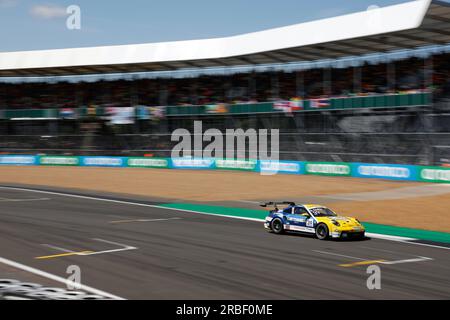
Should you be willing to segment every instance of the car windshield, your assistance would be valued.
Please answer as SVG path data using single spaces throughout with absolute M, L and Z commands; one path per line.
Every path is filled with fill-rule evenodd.
M 337 216 L 333 211 L 327 208 L 323 207 L 318 207 L 320 208 L 316 208 L 310 209 L 311 213 L 316 217 L 320 217 Z

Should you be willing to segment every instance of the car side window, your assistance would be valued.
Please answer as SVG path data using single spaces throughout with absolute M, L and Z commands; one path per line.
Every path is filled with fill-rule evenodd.
M 307 214 L 307 210 L 305 208 L 301 207 L 296 207 L 294 211 L 294 214 L 299 215 Z
M 286 214 L 292 214 L 292 208 L 287 208 L 283 210 L 283 213 Z

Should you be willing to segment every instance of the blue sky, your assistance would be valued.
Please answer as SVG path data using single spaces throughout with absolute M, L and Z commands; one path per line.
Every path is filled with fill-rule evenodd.
M 11 51 L 126 44 L 219 37 L 255 31 L 365 10 L 372 5 L 384 6 L 406 2 L 406 0 L 274 0 L 132 0 L 125 1 L 113 0 L 72 0 L 68 1 L 36 0 L 0 0 L 0 51 Z M 81 8 L 81 30 L 67 30 L 65 8 L 74 4 Z

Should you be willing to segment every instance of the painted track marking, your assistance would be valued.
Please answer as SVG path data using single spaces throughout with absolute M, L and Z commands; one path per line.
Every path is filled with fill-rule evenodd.
M 428 261 L 433 261 L 434 259 L 426 257 L 420 257 L 413 259 L 409 259 L 393 261 L 388 261 L 382 262 L 383 264 L 390 265 L 400 264 L 409 263 L 421 262 Z
M 27 199 L 16 199 L 0 198 L 0 202 L 24 202 L 41 201 L 47 201 L 52 200 L 49 198 L 45 198 Z
M 113 224 L 120 224 L 138 222 L 158 222 L 167 221 L 178 220 L 182 220 L 182 218 L 175 217 L 175 218 L 157 219 L 137 219 L 123 220 L 111 221 L 108 223 Z
M 365 265 L 371 265 L 381 263 L 382 263 L 386 260 L 365 260 L 367 261 L 362 261 L 346 264 L 341 264 L 337 266 L 344 267 L 349 267 Z
M 79 289 L 85 291 L 98 295 L 117 300 L 125 300 L 124 298 L 102 291 L 82 284 L 76 283 L 67 279 L 60 277 L 38 269 L 21 264 L 17 262 L 0 257 L 0 263 L 4 264 L 17 269 L 34 274 L 38 276 L 42 277 L 61 283 L 65 285 L 70 285 Z
M 118 246 L 123 248 L 117 249 L 107 250 L 103 251 L 80 254 L 80 255 L 86 256 L 93 255 L 97 255 L 102 254 L 119 252 L 123 251 L 134 250 L 139 249 L 136 247 L 130 246 L 123 244 L 122 244 L 115 242 L 110 241 L 97 238 L 95 239 L 91 239 L 93 240 L 106 243 Z
M 329 252 L 317 250 L 312 250 L 313 252 L 317 252 L 317 253 L 335 256 L 358 260 L 357 262 L 340 264 L 337 266 L 344 267 L 349 267 L 365 265 L 372 264 L 380 264 L 393 265 L 398 264 L 411 263 L 429 261 L 433 261 L 434 259 L 426 257 L 421 257 L 419 256 L 413 259 L 409 259 L 392 261 L 388 261 L 384 259 L 380 259 L 372 260 L 356 257 L 345 255 Z
M 87 254 L 88 253 L 92 253 L 92 251 L 84 251 L 80 252 L 69 252 L 60 254 L 52 255 L 45 256 L 35 257 L 35 259 L 40 260 L 51 259 L 55 258 L 64 257 L 70 256 Z
M 119 252 L 133 250 L 137 250 L 137 247 L 129 246 L 124 244 L 102 239 L 96 238 L 92 240 L 109 244 L 114 245 L 120 247 L 119 249 L 115 249 L 100 251 L 93 251 L 89 250 L 78 252 L 59 247 L 46 244 L 42 245 L 62 252 L 62 254 L 58 254 L 38 257 L 34 258 L 39 260 L 73 256 L 81 256 L 98 255 L 102 254 Z
M 368 259 L 356 257 L 345 255 L 334 253 L 327 252 L 318 250 L 311 250 L 318 253 L 330 255 L 342 257 L 358 260 L 364 261 L 368 260 Z
M 69 253 L 74 253 L 75 251 L 70 250 L 63 248 L 47 244 L 43 244 L 41 245 L 55 250 L 58 251 Z

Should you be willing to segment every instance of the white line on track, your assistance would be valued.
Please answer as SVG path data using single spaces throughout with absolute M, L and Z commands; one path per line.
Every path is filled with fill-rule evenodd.
M 369 259 L 356 257 L 345 255 L 334 253 L 327 252 L 318 250 L 311 250 L 314 252 L 322 254 L 337 256 L 342 257 L 358 260 L 364 261 Z
M 227 215 L 214 214 L 197 211 L 182 209 L 170 208 L 156 205 L 152 205 L 120 200 L 107 199 L 89 196 L 74 195 L 69 193 L 55 192 L 31 189 L 26 188 L 12 187 L 1 187 L 0 185 L 0 189 L 14 190 L 32 192 L 36 193 L 49 194 L 68 197 L 91 200 L 115 203 L 131 205 L 161 209 L 182 212 L 187 212 L 200 214 L 205 215 L 229 218 L 243 220 L 259 222 L 264 222 L 264 219 L 258 219 Z M 441 246 L 412 242 L 408 241 L 419 239 L 410 238 L 379 234 L 367 233 L 367 236 L 374 238 L 380 239 L 413 245 L 419 245 L 448 250 L 450 250 L 450 248 Z
M 421 262 L 428 261 L 432 261 L 435 259 L 431 258 L 418 256 L 416 257 L 417 258 L 392 261 L 384 261 L 380 260 L 378 263 L 388 265 L 392 265 L 410 263 Z M 312 250 L 312 251 L 317 253 L 336 256 L 348 258 L 356 260 L 365 261 L 369 260 L 370 259 L 356 257 L 345 255 L 334 253 L 317 250 Z
M 123 248 L 95 252 L 85 253 L 80 253 L 79 255 L 83 256 L 96 255 L 110 253 L 120 252 L 123 251 L 134 250 L 138 249 L 136 247 L 130 246 L 123 244 L 97 238 L 95 239 L 91 239 L 93 240 L 122 247 Z
M 28 199 L 14 199 L 0 198 L 1 199 L 0 202 L 24 202 L 41 201 L 46 201 L 51 200 L 50 198 L 46 198 Z
M 79 252 L 74 251 L 60 247 L 47 244 L 43 244 L 41 245 L 58 251 L 59 251 L 67 253 L 75 253 L 76 255 L 83 256 L 95 255 L 125 251 L 133 250 L 137 250 L 139 248 L 131 246 L 111 241 L 97 238 L 92 239 L 92 240 L 109 244 L 120 247 L 119 249 L 114 249 L 101 251 Z
M 105 297 L 117 300 L 126 300 L 120 297 L 88 286 L 81 284 L 75 283 L 66 279 L 35 268 L 30 267 L 4 258 L 0 257 L 0 263 L 7 265 L 11 267 L 25 271 L 36 275 L 42 277 L 61 283 L 65 285 L 77 286 L 81 290 Z
M 178 220 L 182 220 L 182 218 L 176 217 L 172 218 L 168 218 L 154 219 L 137 219 L 121 220 L 111 221 L 108 223 L 113 224 L 121 224 L 125 223 L 142 222 L 158 222 L 167 221 Z
M 262 202 L 253 201 L 241 200 L 237 200 L 239 201 L 235 201 L 237 202 L 246 203 L 255 204 L 259 204 Z
M 411 242 L 405 241 L 397 241 L 397 242 L 409 244 L 413 244 L 416 245 L 429 247 L 442 249 L 446 250 L 450 250 L 450 247 L 446 247 L 435 245 L 428 244 L 424 243 Z M 391 241 L 395 241 L 397 240 L 393 240 Z
M 419 239 L 405 237 L 397 236 L 387 235 L 372 233 L 366 233 L 366 236 L 369 237 L 380 239 L 388 240 L 392 241 L 403 242 L 417 240 Z
M 47 244 L 43 244 L 41 245 L 55 250 L 58 251 L 69 253 L 75 253 L 75 251 L 70 250 L 63 248 Z
M 420 257 L 413 259 L 409 259 L 393 261 L 386 261 L 380 262 L 381 264 L 392 265 L 399 264 L 410 263 L 419 262 L 430 261 L 434 260 L 434 259 L 426 257 Z

